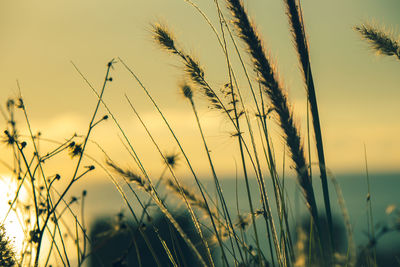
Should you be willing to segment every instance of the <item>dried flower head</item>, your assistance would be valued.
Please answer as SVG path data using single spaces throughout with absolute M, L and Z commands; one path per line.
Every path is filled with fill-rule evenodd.
M 165 163 L 169 165 L 171 168 L 175 168 L 177 163 L 179 160 L 179 154 L 177 153 L 169 153 L 171 154 L 167 154 L 163 157 L 165 157 Z
M 12 132 L 14 133 L 11 133 L 7 130 L 4 131 L 5 137 L 1 138 L 3 139 L 2 141 L 8 145 L 12 146 L 13 145 L 17 142 L 18 136 L 17 132 L 15 131 Z
M 70 154 L 72 158 L 78 156 L 80 156 L 81 155 L 83 151 L 82 144 L 76 144 L 75 142 L 71 142 L 69 146 L 70 152 Z

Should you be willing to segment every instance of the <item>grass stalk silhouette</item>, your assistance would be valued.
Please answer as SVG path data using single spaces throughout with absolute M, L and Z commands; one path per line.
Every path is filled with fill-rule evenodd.
M 227 0 L 227 6 L 231 11 L 234 18 L 234 23 L 238 30 L 240 38 L 246 43 L 249 52 L 252 58 L 254 66 L 259 76 L 261 84 L 264 86 L 264 91 L 270 99 L 274 109 L 278 116 L 279 123 L 285 135 L 285 140 L 287 145 L 298 176 L 298 179 L 311 214 L 317 223 L 318 219 L 318 213 L 313 189 L 310 178 L 302 144 L 297 127 L 295 126 L 292 112 L 288 102 L 286 94 L 278 80 L 275 71 L 268 58 L 261 40 L 258 36 L 244 9 L 243 2 L 239 0 Z
M 141 162 L 140 158 L 136 152 L 129 139 L 113 114 L 101 97 L 90 83 L 77 67 L 73 64 L 78 73 L 79 73 L 86 83 L 92 90 L 99 100 L 103 105 L 122 134 L 125 140 L 128 144 L 132 156 L 135 161 L 143 174 L 147 184 L 152 197 L 155 202 L 162 212 L 175 228 L 177 231 L 192 250 L 195 254 L 204 267 L 206 264 L 204 260 L 192 242 L 187 236 L 186 234 L 179 225 L 165 206 L 163 202 L 160 198 L 151 181 L 146 171 Z M 141 82 L 137 78 L 131 70 L 131 73 L 137 80 L 148 95 L 150 99 L 152 99 L 150 95 L 146 89 Z M 124 193 L 121 188 L 120 193 L 124 198 L 126 203 L 129 203 Z M 154 101 L 153 102 L 163 118 L 167 122 L 165 118 Z M 124 63 L 119 57 L 119 62 L 120 62 L 129 70 L 130 70 Z M 167 161 L 160 150 L 159 150 L 165 161 Z M 135 216 L 132 208 L 131 213 Z M 116 168 L 120 170 L 123 171 L 121 168 Z M 197 231 L 201 231 L 198 227 Z M 170 169 L 171 173 L 174 172 Z M 197 220 L 195 217 L 192 219 Z M 201 241 L 205 242 L 204 239 Z M 168 127 L 170 125 L 167 123 Z
M 289 19 L 289 24 L 292 32 L 293 40 L 295 44 L 302 71 L 303 76 L 306 87 L 308 101 L 311 112 L 314 132 L 318 156 L 321 181 L 322 185 L 325 207 L 325 212 L 327 216 L 330 240 L 331 245 L 333 248 L 333 239 L 332 218 L 330 200 L 329 194 L 325 159 L 320 122 L 317 102 L 313 77 L 311 67 L 308 45 L 304 27 L 304 23 L 301 10 L 300 2 L 295 0 L 285 0 L 287 15 Z
M 70 235 L 69 227 L 65 222 L 63 216 L 66 210 L 73 216 L 77 232 L 82 230 L 83 236 L 76 235 L 77 240 L 89 238 L 85 233 L 74 212 L 70 209 L 70 205 L 76 201 L 76 198 L 70 202 L 65 201 L 65 193 L 63 197 L 52 185 L 60 179 L 60 175 L 45 176 L 44 162 L 49 160 L 60 153 L 73 148 L 75 144 L 72 140 L 75 136 L 62 143 L 55 142 L 58 146 L 53 150 L 42 156 L 38 148 L 41 142 L 40 133 L 34 135 L 31 126 L 28 116 L 26 107 L 23 101 L 19 84 L 17 84 L 20 93 L 17 101 L 9 100 L 7 106 L 8 114 L 2 113 L 9 127 L 4 133 L 4 141 L 13 148 L 14 166 L 10 169 L 15 177 L 17 184 L 15 195 L 9 202 L 10 206 L 3 219 L 3 224 L 12 211 L 24 210 L 27 219 L 20 221 L 21 226 L 26 236 L 26 245 L 23 244 L 18 260 L 18 265 L 37 265 L 41 254 L 48 263 L 53 247 L 58 253 L 52 253 L 57 255 L 64 265 L 69 266 L 70 264 L 67 248 L 63 235 L 65 229 Z M 25 119 L 29 134 L 27 136 L 19 135 L 16 127 L 16 123 L 14 119 L 14 106 L 21 110 Z M 26 184 L 29 183 L 30 192 L 29 201 L 23 209 L 22 204 L 19 199 L 23 189 L 27 189 Z M 47 233 L 50 244 L 47 255 L 40 250 L 42 241 Z M 93 170 L 94 166 L 87 166 L 86 170 L 76 176 L 73 182 L 74 183 L 89 172 Z M 61 211 L 53 205 L 55 197 L 59 197 L 58 202 L 66 205 Z M 32 215 L 29 206 L 33 204 L 34 210 Z M 55 227 L 50 230 L 50 223 Z M 28 141 L 21 141 L 27 137 Z M 33 224 L 30 223 L 34 217 Z M 30 150 L 34 152 L 30 155 Z
M 226 203 L 220 186 L 216 172 L 214 166 L 206 140 L 204 134 L 197 111 L 193 98 L 193 94 L 192 90 L 188 84 L 181 85 L 181 90 L 183 94 L 189 101 L 196 119 L 196 122 L 203 142 L 205 153 L 206 151 L 208 161 L 210 166 L 216 189 L 217 189 L 218 196 L 220 200 L 223 207 L 223 215 L 227 223 L 233 232 L 234 235 L 236 235 L 229 213 L 227 209 Z M 233 246 L 232 238 L 229 231 L 229 235 L 233 253 L 236 260 L 235 254 L 235 250 Z M 242 261 L 244 260 L 241 250 L 238 250 Z M 238 247 L 240 245 L 237 243 Z
M 39 262 L 39 258 L 42 241 L 43 237 L 43 233 L 48 221 L 51 217 L 55 211 L 57 207 L 61 202 L 68 191 L 75 182 L 85 174 L 92 169 L 90 168 L 82 174 L 78 175 L 79 168 L 82 161 L 83 155 L 91 133 L 94 127 L 97 123 L 95 121 L 98 111 L 105 89 L 108 82 L 112 81 L 109 76 L 111 68 L 114 63 L 112 59 L 107 65 L 107 69 L 104 82 L 101 90 L 99 99 L 97 102 L 91 121 L 90 121 L 87 133 L 81 149 L 79 153 L 78 161 L 75 170 L 69 183 L 51 209 L 48 213 L 44 221 L 42 228 L 37 227 L 39 231 L 38 233 L 39 237 L 36 255 L 34 263 L 35 266 L 38 266 Z
M 268 223 L 271 222 L 271 228 L 273 229 L 273 223 L 270 215 L 269 208 L 265 191 L 259 168 L 258 159 L 256 153 L 254 154 L 255 160 L 251 154 L 248 147 L 244 141 L 242 133 L 240 129 L 239 118 L 242 112 L 239 113 L 235 104 L 237 101 L 234 97 L 233 91 L 229 93 L 232 97 L 233 108 L 227 108 L 226 106 L 211 87 L 205 79 L 204 75 L 204 71 L 199 65 L 199 63 L 190 56 L 176 46 L 175 41 L 171 34 L 165 26 L 158 25 L 154 25 L 154 37 L 161 46 L 172 53 L 180 56 L 185 65 L 185 70 L 195 85 L 198 85 L 203 93 L 210 102 L 213 108 L 223 111 L 231 122 L 235 129 L 234 136 L 237 136 L 239 145 L 240 155 L 244 176 L 246 186 L 246 190 L 251 213 L 253 226 L 259 258 L 259 262 L 262 262 L 257 229 L 254 216 L 255 210 L 253 206 L 253 202 L 250 191 L 248 174 L 244 152 L 246 151 L 257 177 L 260 187 L 260 191 L 264 212 L 264 217 L 269 228 Z M 277 238 L 274 239 L 274 244 L 277 245 Z M 232 85 L 230 86 L 230 90 L 234 90 Z M 253 148 L 254 146 L 254 140 L 252 139 Z M 232 111 L 235 115 L 230 115 Z
M 174 173 L 173 169 L 167 163 L 167 168 L 168 167 L 174 179 L 175 184 L 176 184 L 180 191 L 181 196 L 182 196 L 189 211 L 196 228 L 205 248 L 207 249 L 208 257 L 209 264 L 214 265 L 211 255 L 209 247 L 206 240 L 205 239 L 202 231 L 200 227 L 199 222 L 189 202 L 188 201 L 178 180 Z M 153 138 L 151 134 L 141 118 L 132 104 L 129 98 L 126 95 L 126 97 L 131 108 L 140 121 L 142 125 L 148 134 L 153 143 L 156 147 L 160 154 L 163 158 L 166 163 L 168 161 L 162 153 L 159 147 Z M 206 208 L 210 214 L 210 218 L 214 224 L 211 213 L 211 211 L 205 196 L 203 192 L 201 190 Z M 190 243 L 190 239 L 188 239 L 187 242 Z M 213 230 L 217 230 L 215 226 Z M 218 232 L 216 231 L 216 235 L 218 236 Z M 198 254 L 199 258 L 201 258 L 200 254 Z M 198 253 L 197 249 L 196 251 L 196 255 Z M 201 187 L 199 184 L 199 188 L 201 189 Z M 226 260 L 226 255 L 225 258 Z

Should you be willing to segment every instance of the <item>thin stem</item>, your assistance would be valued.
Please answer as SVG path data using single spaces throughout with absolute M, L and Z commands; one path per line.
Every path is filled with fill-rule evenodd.
M 101 91 L 99 99 L 97 102 L 92 118 L 89 124 L 88 130 L 84 141 L 82 146 L 82 150 L 79 156 L 77 164 L 73 175 L 70 182 L 66 188 L 52 208 L 48 213 L 40 232 L 38 245 L 34 263 L 35 267 L 38 266 L 39 260 L 40 251 L 42 242 L 43 232 L 47 223 L 51 216 L 55 211 L 58 205 L 59 205 L 66 194 L 76 180 L 79 168 L 82 161 L 83 155 L 92 130 L 93 130 L 93 124 L 97 114 L 106 86 L 109 81 L 109 76 L 110 70 L 115 60 L 111 60 L 107 65 L 107 69 L 104 82 Z
M 229 216 L 229 214 L 222 192 L 213 163 L 211 157 L 208 146 L 206 142 L 205 138 L 200 122 L 194 102 L 192 98 L 190 98 L 190 103 L 192 107 L 193 112 L 195 116 L 198 128 L 200 133 L 210 166 L 216 187 L 219 198 L 223 206 L 224 217 L 225 216 Z M 222 241 L 220 236 L 217 232 L 216 234 L 217 238 L 220 245 L 222 248 Z M 233 232 L 234 230 L 230 217 L 229 218 L 228 223 L 232 230 Z M 226 256 L 224 252 L 224 250 L 222 250 L 223 256 L 225 261 Z M 242 254 L 239 250 L 242 261 L 244 260 Z M 235 252 L 233 248 L 233 243 L 232 245 L 233 253 L 235 255 Z M 235 261 L 235 265 L 237 260 L 234 256 Z M 232 243 L 232 241 L 230 238 L 231 242 Z

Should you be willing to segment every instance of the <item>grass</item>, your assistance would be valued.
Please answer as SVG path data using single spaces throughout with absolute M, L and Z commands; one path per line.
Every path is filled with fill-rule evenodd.
M 312 181 L 310 128 L 307 124 L 307 138 L 301 136 L 288 93 L 271 58 L 272 53 L 259 35 L 241 0 L 225 0 L 225 8 L 216 0 L 214 4 L 218 15 L 218 25 L 214 25 L 204 12 L 193 2 L 187 1 L 204 19 L 216 36 L 225 59 L 227 81 L 222 88 L 217 88 L 208 80 L 206 71 L 199 60 L 185 50 L 166 25 L 155 23 L 151 27 L 154 40 L 165 52 L 172 54 L 182 67 L 182 81 L 177 87 L 190 107 L 213 183 L 214 193 L 205 187 L 183 145 L 151 92 L 122 58 L 114 59 L 107 63 L 103 85 L 99 93 L 75 64 L 75 69 L 96 96 L 97 101 L 85 135 L 72 137 L 57 144 L 53 150 L 43 153 L 40 147 L 42 136 L 32 132 L 28 112 L 21 95 L 16 99 L 9 100 L 2 114 L 7 123 L 3 138 L 12 156 L 11 164 L 6 163 L 18 186 L 6 217 L 12 211 L 17 211 L 24 219 L 20 226 L 26 236 L 22 250 L 14 252 L 0 227 L 0 262 L 5 266 L 48 266 L 52 262 L 57 265 L 72 266 L 71 256 L 75 258 L 79 267 L 90 264 L 121 266 L 137 265 L 182 266 L 377 266 L 376 243 L 381 236 L 399 230 L 397 224 L 380 228 L 373 225 L 371 201 L 369 196 L 366 203 L 370 210 L 368 221 L 369 242 L 357 253 L 353 243 L 352 228 L 338 182 L 329 174 L 325 159 L 315 86 L 311 69 L 308 43 L 300 3 L 293 0 L 285 0 L 285 7 L 304 82 L 314 135 L 323 195 L 322 201 L 317 199 Z M 102 97 L 112 79 L 110 75 L 117 62 L 140 86 L 167 128 L 179 152 L 166 155 L 129 96 L 126 101 L 148 136 L 153 146 L 163 160 L 162 172 L 156 183 L 136 149 L 116 117 Z M 236 212 L 229 208 L 216 161 L 204 127 L 204 121 L 198 110 L 198 100 L 206 102 L 211 110 L 220 114 L 229 126 L 237 148 L 237 180 L 243 180 L 247 203 L 236 203 Z M 99 231 L 88 234 L 88 228 L 85 224 L 85 189 L 79 197 L 67 198 L 72 187 L 89 173 L 101 168 L 112 182 L 128 209 L 133 222 L 129 221 L 121 212 L 114 223 L 99 224 Z M 282 163 L 292 167 L 309 213 L 307 229 L 292 229 L 291 222 L 300 219 L 293 216 L 293 209 L 285 187 L 285 174 L 279 174 L 273 141 L 270 130 L 273 124 L 278 126 L 289 162 Z M 104 151 L 105 161 L 101 161 L 87 154 L 87 146 L 91 141 L 91 135 L 98 125 L 110 119 L 120 132 L 131 162 L 137 166 L 135 170 L 122 167 L 122 163 L 113 161 Z M 398 40 L 367 24 L 354 27 L 379 53 L 400 58 Z M 334 243 L 336 235 L 328 186 L 328 176 L 332 179 L 343 216 L 348 244 L 345 255 L 341 254 Z M 46 171 L 47 163 L 66 154 L 70 156 L 71 172 L 65 175 Z M 182 182 L 175 169 L 178 158 L 188 169 L 195 186 L 190 188 Z M 22 114 L 28 130 L 28 136 L 20 135 L 15 116 L 17 112 Z M 105 259 L 108 242 L 120 247 L 112 259 Z M 21 201 L 22 189 L 27 190 L 29 197 L 26 204 Z M 184 215 L 174 209 L 176 202 L 183 204 Z M 249 186 L 254 177 L 257 183 L 257 192 Z M 272 192 L 267 191 L 267 179 L 272 179 Z M 100 107 L 104 107 L 108 114 L 100 115 Z M 245 80 L 248 86 L 241 86 L 239 80 Z M 318 209 L 317 203 L 322 203 L 324 212 Z M 65 186 L 58 185 L 61 179 L 66 180 Z M 265 238 L 267 250 L 261 245 Z M 244 95 L 251 95 L 250 100 L 245 100 Z M 247 58 L 251 62 L 250 66 L 244 63 Z M 237 66 L 231 63 L 236 60 L 240 62 Z M 176 201 L 166 200 L 166 195 Z M 239 41 L 246 48 L 240 49 Z M 227 18 L 225 10 L 231 13 Z

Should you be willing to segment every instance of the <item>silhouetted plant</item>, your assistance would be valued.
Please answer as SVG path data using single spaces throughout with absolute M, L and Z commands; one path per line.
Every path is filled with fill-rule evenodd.
M 395 56 L 400 61 L 400 41 L 393 36 L 393 35 L 386 31 L 381 27 L 381 28 L 374 26 L 368 23 L 366 23 L 359 26 L 355 26 L 354 29 L 361 34 L 362 38 L 366 40 L 370 44 L 371 48 L 379 54 L 390 56 Z
M 15 266 L 16 262 L 15 261 L 15 254 L 14 249 L 11 243 L 11 241 L 7 236 L 3 225 L 0 225 L 0 266 L 9 267 Z

